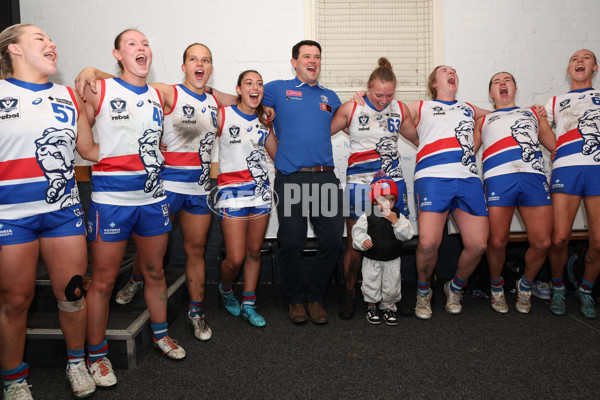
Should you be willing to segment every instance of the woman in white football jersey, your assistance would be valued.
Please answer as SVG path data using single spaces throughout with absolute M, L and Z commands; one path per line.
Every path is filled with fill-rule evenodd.
M 264 93 L 262 77 L 256 71 L 250 70 L 241 73 L 237 81 L 236 92 L 240 99 L 239 104 L 219 109 L 218 117 L 219 143 L 218 206 L 220 210 L 221 223 L 226 247 L 226 256 L 221 265 L 221 280 L 219 288 L 226 310 L 236 317 L 240 315 L 254 327 L 265 327 L 266 320 L 256 312 L 256 289 L 260 273 L 261 249 L 271 210 L 272 192 L 269 183 L 267 161 L 265 155 L 265 149 L 273 159 L 278 145 L 261 104 Z M 244 269 L 244 284 L 241 307 L 233 292 L 233 283 L 243 265 Z
M 597 313 L 591 293 L 600 270 L 600 90 L 592 88 L 592 80 L 598 69 L 597 58 L 591 50 L 582 49 L 574 53 L 569 60 L 567 72 L 571 80 L 571 91 L 566 94 L 554 97 L 546 105 L 549 123 L 554 126 L 557 139 L 556 154 L 553 164 L 551 183 L 552 200 L 554 207 L 554 227 L 549 258 L 551 268 L 553 293 L 550 308 L 555 315 L 562 315 L 566 314 L 565 293 L 563 275 L 568 256 L 568 247 L 574 220 L 582 199 L 586 210 L 589 233 L 589 244 L 585 259 L 585 270 L 581 284 L 575 294 L 580 303 L 580 313 L 587 318 L 596 318 Z
M 0 184 L 0 310 L 0 367 L 4 382 L 4 399 L 32 399 L 26 380 L 30 368 L 23 360 L 27 327 L 27 313 L 34 295 L 38 257 L 42 257 L 50 278 L 53 293 L 58 303 L 59 322 L 66 342 L 68 359 L 67 378 L 76 397 L 90 396 L 95 390 L 95 384 L 86 367 L 84 357 L 87 306 L 84 297 L 83 277 L 87 269 L 87 251 L 84 219 L 74 175 L 74 154 L 75 148 L 86 160 L 97 161 L 98 147 L 94 142 L 86 116 L 80 112 L 84 104 L 71 88 L 49 82 L 48 77 L 56 72 L 58 55 L 55 44 L 41 29 L 33 25 L 24 24 L 7 27 L 0 35 Z
M 408 108 L 403 102 L 393 100 L 396 88 L 396 76 L 389 61 L 383 57 L 378 60 L 378 66 L 371 74 L 368 80 L 367 93 L 362 98 L 364 104 L 359 105 L 353 101 L 346 102 L 336 112 L 332 121 L 332 135 L 347 127 L 350 141 L 350 153 L 346 175 L 345 198 L 348 202 L 348 215 L 346 219 L 347 242 L 344 257 L 344 272 L 345 290 L 339 310 L 340 318 L 351 319 L 355 310 L 355 286 L 361 266 L 361 253 L 352 247 L 352 228 L 369 205 L 369 197 L 370 185 L 376 172 L 381 171 L 395 181 L 398 191 L 396 206 L 405 217 L 409 215 L 406 187 L 402 173 L 401 156 L 398 150 L 398 140 L 400 134 L 416 146 L 418 145 L 417 133 Z
M 105 336 L 111 294 L 129 238 L 133 237 L 138 252 L 141 271 L 145 281 L 145 299 L 150 315 L 154 344 L 170 358 L 179 359 L 185 357 L 185 351 L 168 335 L 167 320 L 167 291 L 163 268 L 163 260 L 166 250 L 171 223 L 163 182 L 164 158 L 158 148 L 163 127 L 163 99 L 172 94 L 172 90 L 147 86 L 146 80 L 152 61 L 152 52 L 147 38 L 140 31 L 129 29 L 119 34 L 115 40 L 113 54 L 123 72 L 119 78 L 100 80 L 100 90 L 95 94 L 88 85 L 85 90 L 87 117 L 97 129 L 100 148 L 99 161 L 92 169 L 92 201 L 88 217 L 88 237 L 92 256 L 93 274 L 92 284 L 88 293 L 89 305 L 87 338 L 90 370 L 98 386 L 113 386 L 117 380 L 107 356 L 108 348 Z
M 516 285 L 517 296 L 516 309 L 522 313 L 528 313 L 531 308 L 531 289 L 536 276 L 544 263 L 550 247 L 552 227 L 552 205 L 540 143 L 550 152 L 554 151 L 556 139 L 545 117 L 541 116 L 532 108 L 518 108 L 515 103 L 517 88 L 514 77 L 509 72 L 500 72 L 492 76 L 489 85 L 489 95 L 494 100 L 495 111 L 478 119 L 475 125 L 474 136 L 475 154 L 483 144 L 483 166 L 484 186 L 489 215 L 489 236 L 486 258 L 489 266 L 491 289 L 491 305 L 494 310 L 501 313 L 509 312 L 503 290 L 504 280 L 501 274 L 505 260 L 511 222 L 516 206 L 526 226 L 529 247 L 525 255 L 525 272 Z

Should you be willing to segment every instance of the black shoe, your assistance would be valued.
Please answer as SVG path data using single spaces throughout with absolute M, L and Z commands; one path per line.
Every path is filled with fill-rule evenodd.
M 414 314 L 414 305 L 411 307 L 405 299 L 404 296 L 399 303 L 398 306 L 398 314 L 402 316 L 413 316 Z
M 349 293 L 344 293 L 338 312 L 340 318 L 345 319 L 351 319 L 355 313 L 356 305 L 356 299 L 352 297 L 351 293 L 347 292 Z
M 388 326 L 394 326 L 398 323 L 395 312 L 389 309 L 385 309 L 383 312 L 383 319 Z
M 381 320 L 378 314 L 377 308 L 374 306 L 370 306 L 367 308 L 366 317 L 367 321 L 372 324 L 380 324 Z

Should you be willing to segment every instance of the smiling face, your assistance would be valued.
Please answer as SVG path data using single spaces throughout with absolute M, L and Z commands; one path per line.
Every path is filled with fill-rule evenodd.
M 255 113 L 263 98 L 264 92 L 263 81 L 261 75 L 253 71 L 248 71 L 242 75 L 236 88 L 236 92 L 241 99 L 241 101 L 238 107 L 243 112 L 250 115 L 250 114 Z
M 517 89 L 512 75 L 506 72 L 501 72 L 494 75 L 490 81 L 490 88 L 489 95 L 494 101 L 496 109 L 506 108 L 515 106 L 514 102 Z
M 197 44 L 190 47 L 186 50 L 185 62 L 182 65 L 182 70 L 186 75 L 184 84 L 191 89 L 203 90 L 209 79 L 213 71 L 212 59 L 212 55 L 209 49 L 202 45 Z
M 20 28 L 20 35 L 16 43 L 8 45 L 8 50 L 11 55 L 11 59 L 13 68 L 13 76 L 18 79 L 31 80 L 31 72 L 34 72 L 47 81 L 47 77 L 55 73 L 58 56 L 56 50 L 56 46 L 44 32 L 38 27 L 31 25 L 27 25 Z
M 455 69 L 449 66 L 443 65 L 436 70 L 435 75 L 435 79 L 432 85 L 437 91 L 437 99 L 446 100 L 454 100 L 454 98 L 458 89 L 459 80 Z
M 583 49 L 576 52 L 571 56 L 567 70 L 567 74 L 571 77 L 572 84 L 578 83 L 585 87 L 590 87 L 592 78 L 594 73 L 598 68 L 598 66 L 594 54 L 588 50 Z
M 394 82 L 382 82 L 381 80 L 375 79 L 368 86 L 368 98 L 371 103 L 378 110 L 382 110 L 393 100 L 396 86 Z
M 318 47 L 310 45 L 304 45 L 299 48 L 298 59 L 291 58 L 291 63 L 296 71 L 296 75 L 299 80 L 312 86 L 316 84 L 321 70 L 321 54 Z
M 149 71 L 152 61 L 152 52 L 147 38 L 140 32 L 133 30 L 128 30 L 121 34 L 117 48 L 113 50 L 113 55 L 121 64 L 123 68 L 123 77 L 132 76 L 145 79 Z

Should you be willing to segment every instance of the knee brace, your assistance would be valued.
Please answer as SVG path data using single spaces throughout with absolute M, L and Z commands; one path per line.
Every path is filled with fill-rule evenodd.
M 85 292 L 83 286 L 83 279 L 81 275 L 74 275 L 71 279 L 65 288 L 65 293 L 66 301 L 58 301 L 58 308 L 63 311 L 68 312 L 76 312 L 84 308 L 83 301 L 83 297 Z M 77 289 L 79 289 L 79 293 L 77 293 Z
M 76 312 L 81 310 L 84 308 L 83 299 L 84 298 L 79 298 L 78 300 L 72 301 L 64 300 L 66 301 L 58 301 L 58 306 L 59 310 L 66 312 Z

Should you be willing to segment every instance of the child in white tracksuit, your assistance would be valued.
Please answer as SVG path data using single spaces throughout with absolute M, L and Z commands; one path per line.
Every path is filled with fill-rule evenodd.
M 383 312 L 383 318 L 387 325 L 397 325 L 397 319 L 395 314 L 397 310 L 396 303 L 401 300 L 401 241 L 410 239 L 414 236 L 414 231 L 410 222 L 397 208 L 392 208 L 398 196 L 398 190 L 394 181 L 384 175 L 374 179 L 371 185 L 370 197 L 372 205 L 371 209 L 362 214 L 352 229 L 353 247 L 363 253 L 362 270 L 362 285 L 361 289 L 368 306 L 366 318 L 370 324 L 377 324 L 381 322 L 376 305 L 379 301 L 379 307 Z

